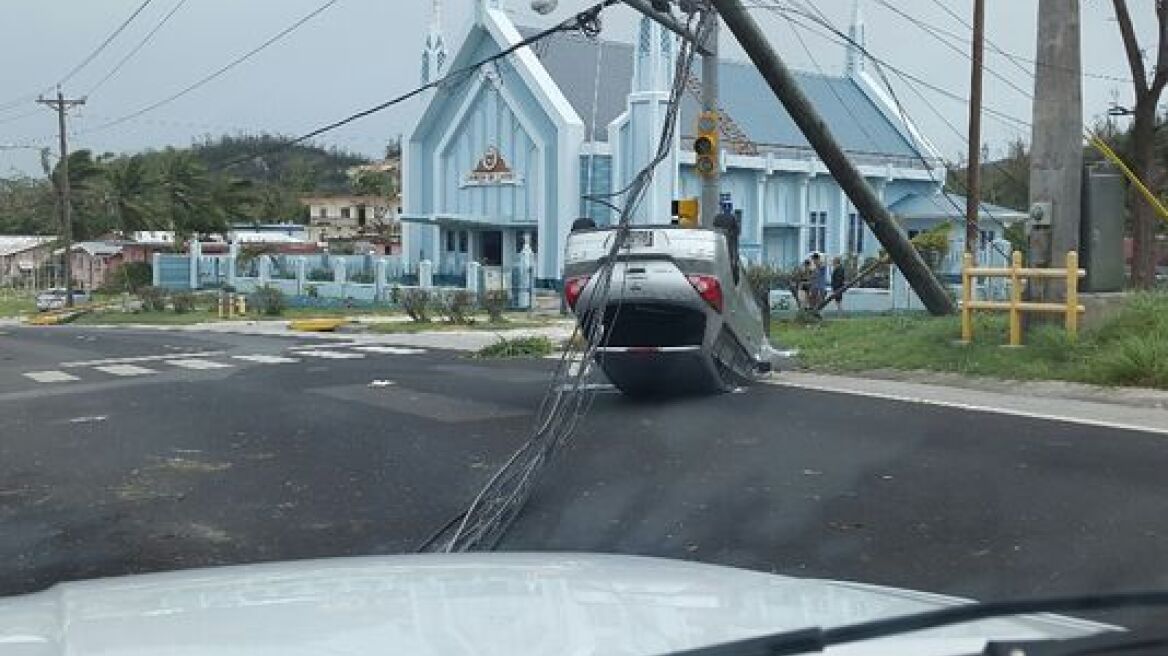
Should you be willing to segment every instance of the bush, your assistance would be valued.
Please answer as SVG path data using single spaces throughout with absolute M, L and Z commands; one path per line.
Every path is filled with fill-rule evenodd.
M 306 285 L 306 295 L 310 298 L 319 298 L 319 291 L 318 286 L 314 285 Z
M 1168 388 L 1168 341 L 1153 335 L 1133 335 L 1118 340 L 1101 361 L 1101 370 L 1102 382 L 1158 388 Z
M 405 311 L 412 321 L 420 323 L 429 323 L 433 300 L 429 291 L 421 288 L 410 288 L 400 292 L 400 302 L 403 310 Z
M 541 336 L 532 336 L 509 339 L 503 338 L 496 342 L 481 349 L 476 353 L 476 357 L 486 358 L 543 357 L 550 354 L 554 351 L 554 345 L 549 338 Z
M 195 310 L 195 295 L 189 292 L 174 293 L 171 298 L 171 303 L 175 313 L 184 314 Z
M 465 290 L 455 290 L 444 295 L 442 299 L 443 310 L 447 323 L 466 325 L 474 324 L 472 313 L 474 309 L 474 300 L 472 294 Z
M 506 291 L 502 290 L 491 290 L 483 293 L 481 304 L 484 311 L 488 313 L 488 318 L 491 323 L 498 323 L 503 321 L 503 313 L 507 307 L 509 302 L 509 297 Z
M 270 316 L 278 316 L 282 314 L 287 306 L 285 296 L 282 291 L 274 287 L 268 286 L 263 286 L 258 289 L 251 296 L 249 300 L 249 305 L 257 312 L 263 315 Z
M 151 285 L 153 280 L 152 265 L 147 262 L 129 262 L 120 266 L 110 274 L 109 278 L 100 291 L 111 293 L 129 292 L 134 293 L 143 288 Z
M 326 268 L 316 268 L 307 272 L 306 276 L 308 280 L 316 282 L 332 282 L 335 277 L 333 272 Z
M 164 311 L 166 308 L 167 294 L 166 290 L 158 287 L 151 286 L 147 286 L 138 290 L 138 295 L 142 302 L 143 309 L 147 311 Z

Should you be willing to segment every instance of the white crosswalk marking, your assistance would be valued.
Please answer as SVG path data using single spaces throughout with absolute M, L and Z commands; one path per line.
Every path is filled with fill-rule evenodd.
M 294 358 L 274 355 L 256 354 L 254 355 L 237 355 L 232 357 L 235 359 L 263 364 L 272 364 L 293 363 L 300 362 L 299 358 Z
M 299 355 L 326 359 L 358 359 L 366 357 L 363 353 L 355 353 L 340 351 L 311 351 L 305 350 L 297 352 Z
M 168 364 L 188 369 L 199 370 L 204 370 L 228 368 L 233 365 L 213 361 L 198 359 L 180 359 L 178 360 L 166 360 Z
M 77 376 L 72 375 L 62 371 L 51 370 L 47 371 L 26 372 L 23 375 L 39 383 L 50 383 L 67 382 L 79 380 Z
M 374 345 L 367 345 L 363 346 L 354 346 L 354 350 L 365 352 L 382 354 L 407 355 L 426 353 L 425 349 L 405 347 Z
M 113 364 L 115 365 L 96 366 L 94 369 L 113 375 L 127 377 L 151 374 L 156 373 L 156 370 L 129 364 Z

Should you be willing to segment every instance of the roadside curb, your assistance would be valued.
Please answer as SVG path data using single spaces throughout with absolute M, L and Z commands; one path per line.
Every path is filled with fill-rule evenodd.
M 929 382 L 894 380 L 885 378 L 788 371 L 772 376 L 765 384 L 831 393 L 845 394 L 893 401 L 962 409 L 979 412 L 1018 416 L 1049 421 L 1056 421 L 1108 428 L 1168 435 L 1168 404 L 1135 403 L 1102 393 L 1115 391 L 1108 388 L 1095 389 L 1092 398 L 1078 398 L 1066 395 L 1038 394 L 1012 387 L 1034 385 L 1015 381 L 997 381 L 998 389 L 994 391 Z M 1075 387 L 1089 389 L 1093 386 L 1070 384 Z M 1153 390 L 1141 390 L 1159 395 L 1164 393 Z

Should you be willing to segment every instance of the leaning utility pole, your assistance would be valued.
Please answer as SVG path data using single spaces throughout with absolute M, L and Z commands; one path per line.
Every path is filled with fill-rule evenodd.
M 845 154 L 786 66 L 771 47 L 758 24 L 739 0 L 712 0 L 720 15 L 818 155 L 919 297 L 929 312 L 935 315 L 952 314 L 955 310 L 953 300 L 914 247 L 893 220 L 883 203 Z
M 979 226 L 981 150 L 982 84 L 984 63 L 984 22 L 985 0 L 974 0 L 969 120 L 968 141 L 968 153 L 965 246 L 965 252 L 971 255 L 975 263 L 977 256 L 977 246 L 980 240 Z
M 1061 265 L 1066 252 L 1079 249 L 1083 133 L 1082 116 L 1079 0 L 1039 0 L 1037 46 L 1033 110 L 1030 179 L 1029 266 L 1046 267 Z M 1035 281 L 1028 286 L 1027 295 L 1030 300 L 1058 301 L 1066 297 L 1062 283 Z
M 73 99 L 66 99 L 58 85 L 56 98 L 38 98 L 38 103 L 51 107 L 57 111 L 59 128 L 60 160 L 57 174 L 58 180 L 57 188 L 63 246 L 62 269 L 66 293 L 65 300 L 66 307 L 73 307 L 73 288 L 71 270 L 72 224 L 71 213 L 71 198 L 68 162 L 66 115 L 69 108 L 86 104 L 85 98 Z

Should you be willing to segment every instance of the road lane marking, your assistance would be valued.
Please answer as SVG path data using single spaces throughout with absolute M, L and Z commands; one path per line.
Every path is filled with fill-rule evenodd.
M 355 350 L 365 352 L 382 354 L 403 355 L 421 354 L 426 352 L 425 349 L 405 347 L 374 345 L 367 345 L 363 346 L 356 346 L 352 348 Z
M 232 367 L 232 365 L 209 360 L 195 359 L 179 359 L 177 360 L 166 360 L 166 363 L 183 368 L 195 370 L 206 370 L 226 368 Z
M 263 364 L 271 364 L 294 363 L 300 362 L 299 358 L 294 358 L 274 355 L 256 354 L 254 355 L 237 355 L 232 357 L 239 360 Z
M 1100 420 L 1074 415 L 1062 415 L 1001 406 L 994 406 L 982 404 L 934 399 L 910 393 L 899 393 L 864 390 L 811 382 L 772 379 L 763 382 L 769 385 L 829 393 L 844 394 L 897 402 L 927 405 L 938 407 L 1035 419 L 1130 431 L 1154 433 L 1168 435 L 1168 427 L 1128 422 Z M 1078 403 L 1104 405 L 1098 402 L 1084 401 L 1074 401 Z
M 156 373 L 155 370 L 130 364 L 113 364 L 93 367 L 97 370 L 116 376 L 129 377 Z
M 306 350 L 297 352 L 299 355 L 327 359 L 359 359 L 367 357 L 364 354 L 339 351 L 311 351 Z
M 67 382 L 79 380 L 77 376 L 61 371 L 53 370 L 45 371 L 25 372 L 23 375 L 39 383 L 52 383 Z
M 172 353 L 159 355 L 113 358 L 85 361 L 62 362 L 59 366 L 66 368 L 89 367 L 96 367 L 107 365 L 123 364 L 176 359 L 185 359 L 217 356 L 222 355 L 224 351 L 206 351 L 202 352 L 180 353 Z

